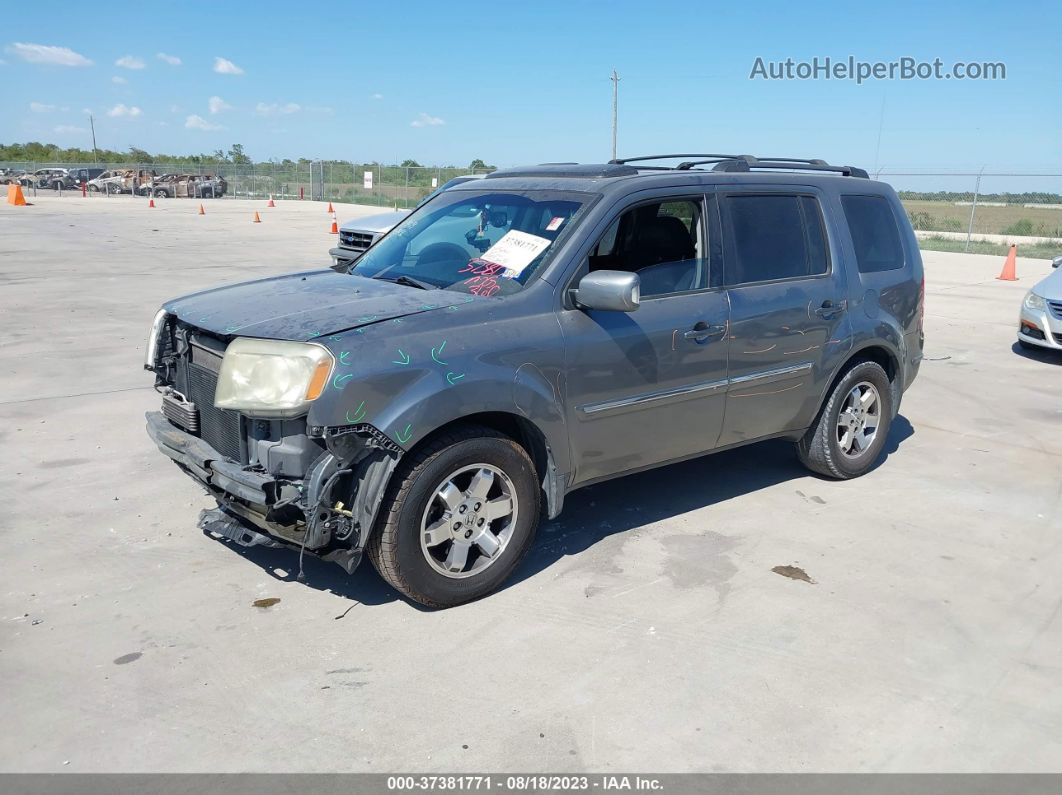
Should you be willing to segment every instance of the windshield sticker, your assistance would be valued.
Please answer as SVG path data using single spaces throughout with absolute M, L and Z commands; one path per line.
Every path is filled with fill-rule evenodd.
M 506 269 L 505 277 L 513 278 L 517 277 L 528 265 L 551 244 L 551 240 L 515 230 L 510 230 L 482 255 L 482 259 L 488 262 L 500 265 Z
M 551 232 L 559 229 L 566 219 L 563 217 L 553 217 L 550 221 L 544 229 Z

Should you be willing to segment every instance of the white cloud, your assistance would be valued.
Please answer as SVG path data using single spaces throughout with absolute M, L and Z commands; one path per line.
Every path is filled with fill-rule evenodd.
M 158 59 L 172 66 L 178 66 L 182 64 L 181 58 L 171 55 L 165 53 L 159 52 L 156 56 Z
M 58 125 L 53 128 L 55 133 L 60 134 L 78 134 L 87 133 L 88 129 L 81 127 L 70 125 Z
M 54 111 L 57 109 L 55 105 L 46 104 L 33 101 L 35 102 L 30 102 L 29 107 L 30 111 L 36 113 L 45 113 Z
M 118 118 L 137 118 L 141 116 L 142 112 L 140 108 L 136 106 L 129 106 L 119 103 L 106 112 L 108 116 Z
M 116 75 L 111 78 L 112 82 L 119 85 L 123 85 L 128 83 L 128 80 L 126 78 Z
M 116 66 L 132 70 L 140 70 L 145 68 L 145 63 L 141 58 L 130 55 L 126 55 L 114 61 Z
M 9 53 L 15 55 L 26 61 L 33 63 L 80 67 L 92 65 L 92 61 L 66 47 L 16 42 L 4 49 Z
M 291 102 L 283 104 L 274 103 L 268 104 L 259 102 L 256 107 L 256 111 L 260 114 L 264 115 L 285 114 L 285 115 L 299 112 L 302 108 L 299 104 Z
M 239 75 L 244 74 L 244 70 L 229 60 L 221 57 L 215 57 L 213 71 L 220 74 Z
M 375 100 L 381 100 L 385 97 L 380 93 L 375 93 L 371 95 L 371 98 Z
M 411 122 L 410 126 L 415 127 L 438 126 L 444 125 L 445 121 L 441 118 L 432 116 L 423 112 L 419 114 L 418 118 Z
M 198 115 L 193 114 L 187 117 L 184 124 L 185 128 L 206 131 L 216 131 L 224 129 L 222 126 L 213 124 Z
M 232 106 L 226 102 L 221 98 L 217 96 L 211 96 L 208 101 L 209 113 L 214 114 L 226 111 L 231 110 Z

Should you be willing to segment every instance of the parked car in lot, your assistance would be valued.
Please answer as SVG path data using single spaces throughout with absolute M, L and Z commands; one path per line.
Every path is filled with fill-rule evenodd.
M 147 430 L 159 449 L 218 500 L 200 519 L 201 528 L 242 545 L 285 546 L 320 556 L 352 572 L 365 553 L 392 586 L 425 606 L 452 606 L 493 592 L 509 577 L 530 545 L 541 517 L 559 515 L 566 493 L 588 484 L 768 438 L 789 439 L 807 468 L 830 478 L 852 478 L 870 471 L 883 451 L 891 424 L 922 360 L 923 268 L 915 236 L 894 190 L 853 166 L 723 155 L 683 155 L 677 168 L 646 168 L 662 158 L 639 158 L 600 165 L 559 164 L 501 171 L 438 193 L 347 268 L 307 271 L 203 291 L 167 302 L 154 318 L 144 361 L 162 395 L 161 411 L 147 413 Z
M 25 170 L 19 169 L 12 169 L 0 168 L 0 184 L 10 184 L 19 182 L 19 178 L 26 174 Z
M 227 184 L 224 179 L 212 174 L 171 174 L 162 175 L 140 185 L 137 190 L 140 195 L 147 196 L 178 198 L 215 198 L 223 196 L 227 190 Z
M 151 183 L 158 176 L 154 170 L 144 169 L 138 171 L 133 169 L 111 169 L 103 172 L 87 182 L 87 190 L 94 192 L 102 192 L 110 194 L 129 193 L 137 193 L 142 185 Z
M 53 175 L 48 182 L 47 187 L 57 190 L 79 189 L 82 183 L 86 183 L 102 174 L 104 169 L 92 167 L 63 170 L 66 173 Z
M 413 211 L 403 209 L 367 216 L 347 222 L 339 228 L 339 245 L 329 251 L 335 266 L 349 265 L 375 242 L 389 231 L 400 221 Z M 422 205 L 439 193 L 457 185 L 474 180 L 482 179 L 486 175 L 464 175 L 453 178 L 442 185 L 418 203 L 414 209 Z
M 68 172 L 66 168 L 43 168 L 30 172 L 24 172 L 17 178 L 21 185 L 28 188 L 33 187 L 40 189 L 51 187 L 53 181 L 61 181 L 67 176 Z
M 1021 347 L 1027 349 L 1050 349 L 1062 352 L 1062 267 L 1062 257 L 1057 257 L 1051 262 L 1055 270 L 1035 285 L 1026 294 L 1023 300 L 1019 317 L 1018 342 Z

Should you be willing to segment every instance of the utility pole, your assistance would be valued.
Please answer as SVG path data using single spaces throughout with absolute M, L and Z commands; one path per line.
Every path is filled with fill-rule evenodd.
M 94 159 L 94 165 L 98 165 L 98 159 L 96 141 L 94 131 L 94 119 L 92 114 L 90 114 L 90 126 L 92 134 L 92 138 Z
M 620 78 L 616 70 L 613 69 L 610 79 L 613 84 L 612 109 L 612 144 L 611 148 L 612 154 L 612 159 L 617 159 L 617 137 L 618 115 L 618 85 Z

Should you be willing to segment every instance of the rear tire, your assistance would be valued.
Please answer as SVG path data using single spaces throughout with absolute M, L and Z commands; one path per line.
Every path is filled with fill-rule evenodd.
M 851 366 L 832 389 L 815 423 L 797 444 L 798 457 L 807 468 L 818 474 L 837 479 L 849 479 L 863 475 L 874 466 L 886 441 L 893 416 L 893 396 L 891 384 L 884 370 L 876 362 L 864 361 Z
M 532 461 L 524 449 L 510 438 L 485 426 L 467 425 L 442 434 L 402 460 L 385 497 L 375 534 L 368 541 L 367 554 L 380 575 L 407 598 L 429 607 L 450 607 L 478 599 L 496 590 L 511 575 L 533 541 L 540 515 L 540 488 Z

